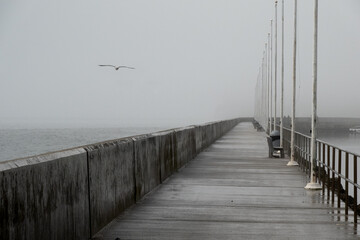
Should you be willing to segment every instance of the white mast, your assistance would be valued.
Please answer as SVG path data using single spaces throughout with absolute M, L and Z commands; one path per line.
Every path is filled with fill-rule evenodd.
M 280 113 L 280 147 L 283 148 L 283 114 L 284 96 L 284 0 L 282 0 L 282 54 L 281 79 L 281 94 Z
M 293 86 L 292 107 L 291 128 L 291 153 L 290 160 L 287 165 L 288 166 L 297 166 L 298 164 L 295 160 L 295 153 L 294 155 L 295 147 L 294 141 L 295 139 L 295 117 L 296 103 L 295 105 L 296 97 L 296 57 L 297 37 L 297 0 L 295 0 L 294 5 L 294 35 L 293 56 Z
M 277 111 L 277 5 L 278 1 L 275 1 L 275 53 L 274 74 L 274 110 L 274 129 L 276 130 Z
M 314 42 L 313 65 L 313 93 L 312 122 L 311 145 L 311 168 L 310 183 L 308 183 L 305 187 L 305 189 L 314 190 L 318 190 L 322 189 L 320 183 L 319 185 L 316 181 L 316 177 L 314 171 L 314 167 L 317 165 L 313 165 L 316 163 L 316 134 L 317 128 L 316 130 L 317 112 L 317 64 L 318 44 L 317 46 L 318 40 L 318 0 L 315 0 L 314 17 Z

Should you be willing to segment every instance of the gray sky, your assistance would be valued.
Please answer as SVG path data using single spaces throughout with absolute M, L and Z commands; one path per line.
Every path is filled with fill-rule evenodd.
M 242 116 L 253 116 L 255 85 L 264 47 L 270 27 L 270 19 L 274 17 L 274 0 L 160 0 L 54 1 L 42 0 L 24 1 L 0 0 L 0 127 L 65 127 L 156 126 L 180 126 Z M 360 63 L 360 0 L 319 0 L 319 116 L 360 117 Z M 312 68 L 313 1 L 299 1 L 299 13 L 298 116 L 311 116 Z M 286 1 L 285 57 L 285 114 L 290 114 L 291 100 L 293 1 Z M 97 64 L 132 65 L 136 70 L 103 68 Z

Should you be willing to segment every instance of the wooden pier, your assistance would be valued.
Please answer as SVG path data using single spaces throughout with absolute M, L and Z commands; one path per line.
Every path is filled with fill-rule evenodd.
M 268 150 L 265 133 L 256 131 L 250 122 L 242 122 L 204 151 L 188 164 L 172 176 L 138 203 L 119 216 L 96 235 L 102 239 L 247 239 L 359 239 L 359 234 L 353 222 L 353 215 L 346 220 L 343 210 L 331 205 L 321 191 L 311 191 L 303 189 L 308 180 L 304 173 L 297 167 L 286 167 L 288 159 L 268 158 Z

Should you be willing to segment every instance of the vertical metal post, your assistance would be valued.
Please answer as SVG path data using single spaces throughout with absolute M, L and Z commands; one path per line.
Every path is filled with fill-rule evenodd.
M 305 162 L 305 156 L 306 158 L 305 152 L 307 147 L 306 140 L 302 135 L 300 135 L 298 136 L 302 139 L 301 140 L 303 147 L 299 150 L 297 151 L 300 151 L 301 155 L 301 163 L 303 172 L 307 173 Z
M 298 152 L 300 151 L 297 149 L 296 150 L 296 146 L 299 146 L 301 149 L 302 150 L 305 148 L 304 143 L 304 142 L 301 135 L 297 135 L 296 133 L 295 138 L 294 144 L 295 143 L 294 149 L 295 148 L 294 150 L 295 154 Z M 294 160 L 298 160 L 299 163 L 302 170 L 303 170 L 303 154 L 301 150 L 300 153 L 300 157 L 298 154 L 298 158 L 296 158 L 296 154 Z
M 349 177 L 349 154 L 350 153 L 346 152 L 345 159 L 345 179 L 346 177 L 345 186 L 345 198 L 346 196 L 345 203 L 345 209 L 346 221 L 348 218 L 348 193 L 349 187 L 348 180 L 347 180 Z
M 306 164 L 305 157 L 306 157 L 305 152 L 307 147 L 306 138 L 305 139 L 302 135 L 298 135 L 301 139 L 303 145 L 304 146 L 300 149 L 297 150 L 301 153 L 301 156 L 302 168 L 305 173 L 307 172 L 306 168 Z
M 324 174 L 326 174 L 325 167 L 325 146 L 326 146 L 323 142 L 322 147 L 322 161 L 321 161 L 323 164 L 321 168 L 321 170 L 323 169 Z M 325 182 L 326 180 L 324 175 L 323 177 L 323 182 L 322 180 L 323 188 L 323 196 L 325 192 Z
M 307 146 L 306 139 L 304 136 L 300 135 L 299 136 L 300 136 L 302 140 L 302 144 L 305 146 L 300 150 L 301 152 L 301 160 L 303 168 L 303 172 L 307 173 L 306 166 L 306 154 L 305 154 Z
M 265 127 L 264 124 L 264 111 L 265 113 L 264 108 L 264 59 L 265 51 L 263 51 L 263 56 L 261 66 L 261 91 L 260 95 L 261 105 L 261 124 L 264 128 Z
M 316 126 L 317 120 L 317 65 L 318 43 L 318 0 L 315 0 L 314 15 L 314 45 L 313 68 L 313 93 L 312 122 L 311 145 L 311 152 L 310 167 L 311 165 L 310 182 L 305 187 L 305 189 L 314 190 L 320 190 L 321 186 L 316 182 L 316 178 L 314 172 L 314 165 L 316 161 L 316 146 L 315 144 L 317 136 L 316 134 L 317 132 Z
M 303 172 L 307 173 L 306 164 L 306 153 L 307 145 L 306 138 L 304 136 L 300 135 L 298 136 L 300 136 L 302 140 L 302 144 L 305 146 L 300 150 L 301 152 L 301 160 L 303 168 Z
M 274 75 L 274 130 L 276 130 L 277 112 L 277 5 L 278 1 L 275 1 L 275 41 L 274 45 L 275 49 Z
M 309 151 L 310 149 L 309 156 L 309 171 L 311 174 L 311 169 L 313 166 L 314 171 L 313 173 L 315 177 L 315 181 L 316 179 L 316 174 L 315 172 L 316 166 L 315 163 L 316 165 L 315 161 L 314 163 L 311 167 L 311 160 L 312 158 L 311 153 L 311 149 L 312 145 L 311 147 L 312 141 L 311 143 L 311 138 L 309 138 Z M 316 147 L 316 142 L 315 145 L 315 154 L 317 154 Z M 315 159 L 317 159 L 317 155 L 315 155 Z M 309 176 L 311 176 L 310 173 Z
M 309 160 L 310 152 L 309 147 L 310 145 L 309 138 L 305 137 L 306 141 L 306 150 L 307 148 L 306 152 L 306 156 L 305 154 L 306 158 L 306 173 L 310 174 L 309 171 L 310 170 L 309 165 Z
M 308 173 L 307 164 L 307 150 L 308 146 L 307 142 L 307 138 L 303 137 L 302 137 L 304 140 L 305 149 L 304 147 L 305 152 L 304 150 L 303 155 L 303 159 L 302 157 L 303 161 L 303 164 L 305 172 L 306 173 Z
M 270 125 L 271 127 L 271 131 L 275 130 L 274 129 L 272 123 L 273 125 L 273 53 L 272 49 L 273 41 L 272 42 L 273 34 L 273 20 L 271 20 L 271 27 L 270 44 L 270 60 L 271 58 L 270 65 L 270 74 L 271 92 L 270 90 L 271 94 L 270 99 L 271 99 L 270 103 L 271 107 L 270 109 L 271 113 L 271 121 Z
M 293 53 L 293 79 L 292 100 L 292 107 L 291 128 L 291 153 L 290 160 L 287 165 L 288 166 L 296 166 L 300 165 L 295 161 L 294 151 L 295 153 L 295 146 L 294 142 L 295 136 L 295 121 L 296 103 L 295 105 L 296 97 L 296 57 L 297 37 L 297 0 L 295 0 L 294 7 L 294 32 Z
M 303 136 L 300 135 L 303 140 L 304 148 L 302 148 L 302 156 L 301 160 L 302 159 L 303 170 L 306 174 L 307 172 L 307 152 L 306 154 L 307 148 L 307 139 Z
M 303 161 L 302 157 L 303 155 L 301 151 L 299 149 L 303 150 L 304 148 L 304 143 L 302 138 L 301 135 L 296 134 L 294 138 L 294 160 L 299 162 L 301 170 L 303 170 Z
M 332 172 L 332 204 L 334 204 L 335 192 L 335 174 L 336 173 Z M 335 170 L 335 149 L 336 148 L 332 147 L 332 169 Z
M 328 165 L 327 171 L 328 175 L 327 184 L 328 182 L 327 187 L 327 194 L 329 200 L 330 194 L 330 172 L 331 174 L 330 167 L 330 147 L 331 146 L 327 145 L 327 167 Z
M 316 164 L 318 171 L 317 177 L 320 185 L 321 185 L 321 181 L 322 183 L 321 178 L 321 146 L 320 142 L 317 142 L 317 149 L 319 162 Z
M 341 176 L 340 178 L 341 170 L 342 154 L 342 152 L 339 148 L 338 151 L 338 193 L 337 191 L 338 199 L 338 208 L 340 208 L 341 204 L 340 194 L 341 192 Z
M 354 194 L 353 192 L 354 198 L 354 223 L 357 224 L 357 213 L 358 215 L 357 210 L 357 188 L 358 187 L 354 186 Z M 357 156 L 354 156 L 353 159 L 353 171 L 354 179 L 354 183 L 357 184 Z
M 265 76 L 264 74 L 265 80 L 265 98 L 264 102 L 265 106 L 264 105 L 265 115 L 265 121 L 264 119 L 266 126 L 266 131 L 269 132 L 268 123 L 268 110 L 269 112 L 268 105 L 268 69 L 267 65 L 268 65 L 267 59 L 268 61 L 267 54 L 267 43 L 265 43 L 265 63 L 264 68 Z
M 283 148 L 283 114 L 284 96 L 284 0 L 282 0 L 282 51 L 281 70 L 281 91 L 280 110 L 280 147 Z
M 269 134 L 270 134 L 272 130 L 271 123 L 271 104 L 271 96 L 270 92 L 271 88 L 270 75 L 270 61 L 271 63 L 270 54 L 270 47 L 271 49 L 270 42 L 270 33 L 268 33 L 268 43 L 267 64 L 267 71 L 268 89 L 268 116 Z
M 308 148 L 307 155 L 307 168 L 308 166 L 307 170 L 310 178 L 311 176 L 311 139 L 307 138 L 307 150 Z

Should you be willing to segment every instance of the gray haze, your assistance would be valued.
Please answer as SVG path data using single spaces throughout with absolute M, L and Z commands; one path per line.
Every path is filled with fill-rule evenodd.
M 274 0 L 163 0 L 51 1 L 42 0 L 24 1 L 0 0 L 0 128 L 15 127 L 103 127 L 126 126 L 180 126 L 242 116 L 253 116 L 255 85 L 264 47 L 270 27 L 269 21 L 274 15 Z M 360 78 L 360 0 L 319 0 L 319 101 L 318 112 L 320 116 L 360 117 Z M 312 68 L 313 1 L 299 1 L 299 15 L 298 116 L 311 116 Z M 293 2 L 285 0 L 286 5 L 285 114 L 290 114 L 292 62 Z M 98 66 L 99 64 L 125 65 L 137 68 L 116 70 Z

